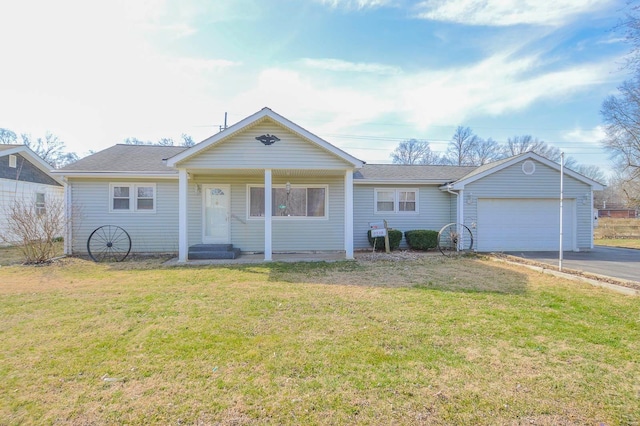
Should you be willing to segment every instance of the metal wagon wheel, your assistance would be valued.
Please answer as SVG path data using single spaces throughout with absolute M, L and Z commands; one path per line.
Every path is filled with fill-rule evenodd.
M 119 262 L 124 260 L 128 255 L 131 249 L 131 239 L 128 233 L 121 227 L 113 225 L 104 225 L 94 230 L 89 237 L 87 243 L 87 250 L 89 255 L 94 262 L 112 261 Z
M 473 247 L 473 236 L 470 229 L 465 225 L 457 223 L 451 223 L 444 226 L 438 233 L 438 248 L 443 255 L 449 256 L 454 253 L 467 252 L 471 251 Z

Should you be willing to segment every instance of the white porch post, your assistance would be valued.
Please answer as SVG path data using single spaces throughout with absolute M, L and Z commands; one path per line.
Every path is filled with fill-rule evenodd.
M 188 220 L 187 216 L 188 182 L 188 175 L 186 169 L 179 169 L 179 244 L 179 251 L 178 262 L 186 262 L 188 255 Z
M 345 173 L 344 183 L 345 205 L 345 216 L 344 220 L 345 224 L 345 233 L 344 237 L 345 253 L 346 259 L 354 259 L 353 229 L 354 225 L 353 220 L 353 170 L 347 170 Z
M 264 261 L 272 261 L 272 173 L 271 169 L 265 169 L 264 181 L 265 199 L 264 228 L 265 235 L 264 236 L 265 243 L 264 254 Z
M 64 186 L 64 224 L 65 228 L 64 245 L 64 254 L 69 255 L 73 254 L 72 251 L 72 239 L 73 237 L 72 232 L 73 214 L 71 192 L 71 185 L 66 178 L 63 178 Z

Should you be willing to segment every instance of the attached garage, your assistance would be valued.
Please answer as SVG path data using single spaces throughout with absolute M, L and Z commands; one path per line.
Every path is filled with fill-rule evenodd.
M 535 198 L 511 198 L 507 199 L 495 198 L 478 198 L 477 203 L 476 246 L 478 251 L 484 252 L 495 251 L 555 251 L 559 250 L 560 214 L 559 199 Z M 575 229 L 576 225 L 575 201 L 565 199 L 563 203 L 563 249 L 568 251 L 576 249 Z

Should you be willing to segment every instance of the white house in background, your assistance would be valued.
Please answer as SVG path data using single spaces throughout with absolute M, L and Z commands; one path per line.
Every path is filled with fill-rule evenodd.
M 450 222 L 464 223 L 472 230 L 478 251 L 559 250 L 559 218 L 560 166 L 534 153 L 526 153 L 479 167 L 386 165 L 368 165 L 269 109 L 265 108 L 191 148 L 129 145 L 117 145 L 82 159 L 54 173 L 68 180 L 66 198 L 69 211 L 82 211 L 82 222 L 74 219 L 68 253 L 86 254 L 87 239 L 96 228 L 105 225 L 119 225 L 131 235 L 132 252 L 177 252 L 181 262 L 199 256 L 197 250 L 206 244 L 229 244 L 240 252 L 263 253 L 267 262 L 277 252 L 337 251 L 352 259 L 354 250 L 368 248 L 367 234 L 369 223 L 386 219 L 390 227 L 404 231 L 416 229 L 438 229 Z M 569 170 L 564 171 L 564 250 L 585 250 L 593 247 L 592 199 L 594 190 L 603 190 L 601 184 Z
M 0 235 L 8 235 L 9 231 L 7 220 L 11 207 L 17 202 L 32 203 L 37 212 L 46 213 L 47 204 L 62 199 L 64 190 L 61 178 L 51 174 L 52 167 L 25 145 L 5 144 L 0 144 Z

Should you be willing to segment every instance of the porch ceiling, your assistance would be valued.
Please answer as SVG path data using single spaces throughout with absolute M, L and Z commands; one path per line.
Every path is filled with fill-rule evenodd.
M 277 177 L 304 177 L 327 176 L 343 176 L 346 170 L 342 169 L 272 169 L 272 176 Z M 188 171 L 192 176 L 196 175 L 215 175 L 248 176 L 264 176 L 264 169 L 188 169 Z

